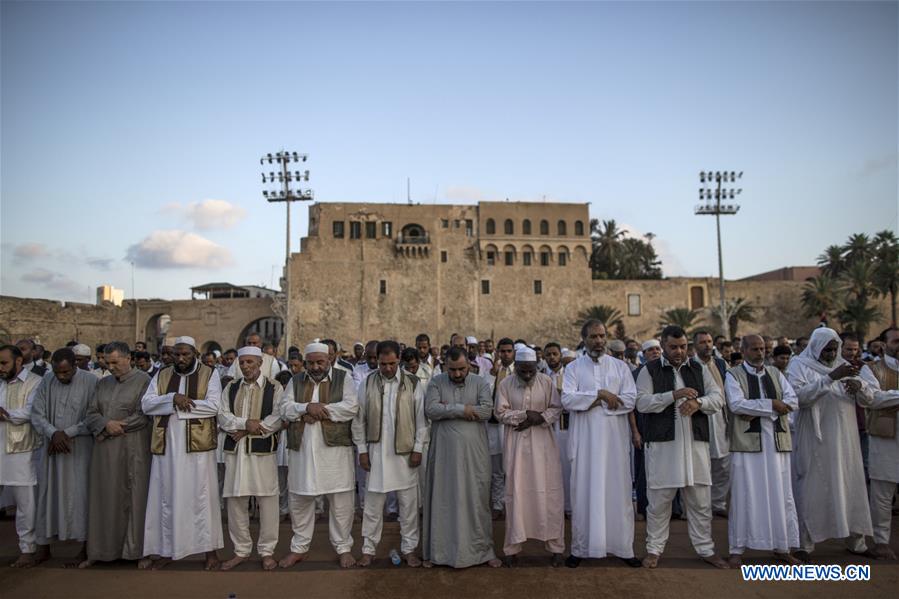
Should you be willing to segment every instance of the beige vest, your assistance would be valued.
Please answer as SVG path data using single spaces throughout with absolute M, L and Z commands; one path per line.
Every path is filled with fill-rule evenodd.
M 329 446 L 352 446 L 351 421 L 341 422 L 333 422 L 323 419 L 320 423 L 325 443 Z M 319 392 L 319 403 L 326 404 L 342 402 L 345 380 L 348 375 L 345 371 L 332 368 L 330 374 L 331 380 L 321 382 Z M 316 385 L 303 372 L 294 376 L 292 380 L 294 395 L 294 401 L 298 403 L 310 403 Z M 298 421 L 290 422 L 287 431 L 287 441 L 289 450 L 300 451 L 302 444 L 302 438 L 305 427 L 305 423 L 301 417 Z
M 416 414 L 414 394 L 418 378 L 399 371 L 397 375 L 400 379 L 396 398 L 395 431 L 394 448 L 397 455 L 406 455 L 412 453 L 415 441 L 416 425 Z M 372 374 L 365 380 L 366 390 L 366 403 L 364 416 L 366 420 L 366 439 L 368 443 L 380 443 L 383 421 L 382 417 L 383 405 L 384 383 L 382 377 L 378 374 Z
M 216 417 L 186 420 L 186 447 L 188 453 L 211 451 L 217 447 L 217 426 Z M 196 371 L 188 376 L 184 395 L 195 401 L 204 399 L 207 393 L 209 381 L 213 373 L 212 369 L 200 363 Z M 169 423 L 170 415 L 164 416 L 155 416 L 151 437 L 151 454 L 164 456 L 166 448 L 166 430 Z M 169 366 L 159 371 L 157 379 L 157 393 L 161 395 L 168 393 L 178 392 L 181 376 L 174 377 L 174 366 Z
M 885 438 L 895 438 L 897 433 L 897 420 L 896 416 L 899 411 L 899 406 L 883 409 L 868 409 L 866 417 L 866 426 L 868 435 Z M 899 390 L 899 372 L 890 368 L 882 360 L 869 365 L 883 391 Z
M 32 424 L 28 421 L 21 424 L 5 423 L 7 428 L 6 437 L 6 454 L 30 452 L 41 445 L 41 439 L 38 433 L 32 429 Z M 13 383 L 6 383 L 6 400 L 7 410 L 19 410 L 25 407 L 29 396 L 42 381 L 42 377 L 29 372 L 24 381 L 16 377 Z
M 728 422 L 728 427 L 730 434 L 730 452 L 762 452 L 760 417 L 755 417 L 749 421 L 744 420 L 742 416 L 731 413 Z M 775 447 L 778 452 L 788 452 L 792 450 L 791 437 L 787 415 L 781 415 L 774 423 L 774 431 Z M 732 368 L 728 371 L 738 383 L 745 397 L 749 398 L 749 387 L 748 374 L 742 365 Z M 771 366 L 764 366 L 765 370 L 771 379 L 774 387 L 776 397 L 771 399 L 782 400 L 783 394 L 777 369 Z M 763 390 L 760 387 L 760 395 Z

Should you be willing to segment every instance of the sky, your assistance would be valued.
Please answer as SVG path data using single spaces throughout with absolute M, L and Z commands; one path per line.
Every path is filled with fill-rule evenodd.
M 259 156 L 282 149 L 309 154 L 310 187 L 319 202 L 405 202 L 408 177 L 414 202 L 471 204 L 483 199 L 589 203 L 592 218 L 614 219 L 638 236 L 651 231 L 666 276 L 718 276 L 714 218 L 695 216 L 701 170 L 743 170 L 739 215 L 722 218 L 725 277 L 738 278 L 784 266 L 813 264 L 824 248 L 857 233 L 899 229 L 899 116 L 899 11 L 897 2 L 594 2 L 572 3 L 3 2 L 0 17 L 0 294 L 93 303 L 96 285 L 113 284 L 130 297 L 189 298 L 189 287 L 213 281 L 277 286 L 285 248 L 284 204 L 268 204 L 262 196 Z M 308 204 L 293 204 L 292 250 L 306 232 Z

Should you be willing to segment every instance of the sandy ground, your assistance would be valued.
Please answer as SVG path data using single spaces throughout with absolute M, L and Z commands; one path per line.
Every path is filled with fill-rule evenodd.
M 499 597 L 590 597 L 710 599 L 720 597 L 771 597 L 826 598 L 896 597 L 899 593 L 899 562 L 886 562 L 856 557 L 846 552 L 842 543 L 833 541 L 819 545 L 814 555 L 816 564 L 872 564 L 870 582 L 743 582 L 739 571 L 719 571 L 700 562 L 691 549 L 684 521 L 673 521 L 669 544 L 657 570 L 631 569 L 616 559 L 586 560 L 578 569 L 552 568 L 540 542 L 529 542 L 521 556 L 521 566 L 516 569 L 479 567 L 456 571 L 447 568 L 419 569 L 392 566 L 386 554 L 400 543 L 397 523 L 386 523 L 376 562 L 370 569 L 340 570 L 328 540 L 326 521 L 318 521 L 309 560 L 289 570 L 262 572 L 257 557 L 230 572 L 202 572 L 202 556 L 193 556 L 158 572 L 138 571 L 133 563 L 122 562 L 80 571 L 65 568 L 66 558 L 74 555 L 78 547 L 70 543 L 54 544 L 54 558 L 36 568 L 24 571 L 0 566 L 0 595 L 3 599 L 56 597 L 123 598 L 227 598 L 232 592 L 238 598 L 349 597 L 360 599 Z M 4 519 L 0 523 L 0 563 L 12 562 L 17 552 L 13 521 Z M 726 553 L 727 521 L 715 518 L 714 535 L 719 554 Z M 287 552 L 290 538 L 289 524 L 282 522 L 277 557 Z M 636 522 L 636 555 L 643 556 L 644 523 Z M 744 563 L 769 563 L 764 553 L 748 552 Z M 893 549 L 899 553 L 899 517 L 894 517 Z M 495 528 L 496 547 L 502 547 L 503 525 L 499 521 Z M 354 529 L 355 555 L 359 554 L 361 543 L 358 521 Z M 225 527 L 226 547 L 219 555 L 230 558 L 230 544 Z

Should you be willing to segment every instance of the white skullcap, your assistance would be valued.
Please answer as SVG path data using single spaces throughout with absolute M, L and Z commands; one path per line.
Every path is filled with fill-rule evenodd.
M 329 347 L 327 344 L 314 342 L 307 345 L 303 351 L 303 355 L 306 356 L 311 353 L 322 353 L 327 355 L 329 352 Z
M 467 336 L 466 339 L 466 344 L 469 345 L 474 345 L 478 344 L 478 340 L 473 336 Z
M 258 347 L 250 346 L 246 346 L 239 349 L 237 353 L 238 357 L 239 358 L 243 356 L 254 356 L 262 358 L 262 350 Z
M 514 348 L 517 352 L 520 348 L 527 347 L 526 344 L 522 343 L 519 342 L 519 343 L 514 344 Z
M 182 336 L 174 338 L 174 345 L 182 345 L 180 344 L 188 345 L 192 347 L 196 350 L 196 343 L 193 337 L 187 336 Z
M 359 341 L 355 342 L 353 347 L 355 348 L 357 346 L 365 348 L 363 347 L 365 347 L 363 343 Z
M 222 354 L 220 350 L 213 350 L 212 354 L 213 353 L 217 358 L 220 358 Z
M 75 356 L 82 356 L 91 357 L 91 351 L 90 347 L 84 344 L 79 343 L 71 348 Z
M 576 358 L 577 356 L 575 351 L 569 349 L 565 349 L 562 353 L 562 357 L 565 358 Z
M 516 349 L 515 360 L 519 362 L 536 362 L 536 352 L 532 349 L 524 345 L 523 345 L 518 349 Z
M 645 351 L 651 348 L 661 348 L 660 342 L 656 339 L 652 339 L 645 341 L 642 345 L 642 350 Z

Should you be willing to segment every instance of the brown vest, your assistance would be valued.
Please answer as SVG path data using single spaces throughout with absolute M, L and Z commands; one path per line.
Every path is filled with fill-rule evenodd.
M 186 421 L 186 447 L 188 453 L 211 451 L 217 447 L 217 433 L 216 416 L 207 418 L 190 419 Z M 209 381 L 213 373 L 212 369 L 200 363 L 196 371 L 187 376 L 186 389 L 185 395 L 196 402 L 205 399 Z M 155 416 L 151 437 L 151 453 L 155 455 L 164 455 L 166 448 L 166 431 L 169 424 L 170 415 Z M 166 394 L 179 392 L 182 375 L 175 376 L 173 365 L 159 370 L 157 381 L 157 393 Z
M 883 409 L 867 409 L 867 420 L 866 424 L 868 435 L 886 438 L 895 438 L 897 431 L 896 415 L 899 410 L 899 406 Z M 881 389 L 885 391 L 894 390 L 899 390 L 899 372 L 890 368 L 882 360 L 869 365 L 872 371 L 880 384 Z
M 412 453 L 414 447 L 416 430 L 416 408 L 414 396 L 418 381 L 417 377 L 398 371 L 399 384 L 396 398 L 395 409 L 394 447 L 396 455 L 406 455 Z M 366 403 L 364 413 L 366 424 L 366 443 L 378 443 L 381 439 L 383 420 L 383 401 L 384 383 L 379 374 L 371 374 L 363 383 L 366 387 Z
M 341 369 L 332 368 L 330 372 L 330 381 L 326 380 L 319 384 L 319 403 L 325 404 L 340 403 L 343 398 L 343 391 L 347 373 Z M 320 422 L 325 443 L 329 446 L 352 446 L 351 421 L 341 422 L 332 422 L 327 419 Z M 298 403 L 310 403 L 316 384 L 303 372 L 294 376 L 292 380 L 294 395 L 294 401 Z M 287 442 L 289 450 L 300 451 L 302 444 L 302 437 L 306 425 L 302 418 L 296 421 L 290 422 L 287 431 Z

